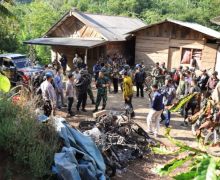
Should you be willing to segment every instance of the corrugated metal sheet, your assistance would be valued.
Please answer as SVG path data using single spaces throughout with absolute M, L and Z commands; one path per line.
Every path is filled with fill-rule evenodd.
M 170 19 L 166 19 L 166 20 L 161 22 L 145 26 L 130 32 L 128 33 L 133 33 L 138 31 L 144 29 L 157 25 L 161 24 L 165 22 L 169 22 L 180 25 L 181 26 L 189 28 L 202 33 L 208 36 L 213 37 L 217 39 L 220 39 L 220 32 L 216 31 L 212 29 L 196 23 L 186 22 L 175 20 Z
M 186 22 L 185 22 L 174 20 L 169 19 L 166 21 L 170 22 L 186 27 L 187 27 L 202 33 L 215 38 L 218 39 L 220 39 L 220 32 L 216 31 L 212 29 L 196 23 Z
M 29 44 L 47 45 L 54 45 L 71 46 L 79 47 L 90 48 L 95 47 L 101 45 L 105 43 L 107 41 L 101 40 L 93 40 L 83 39 L 65 38 L 37 38 L 32 40 L 24 41 L 24 43 Z
M 129 36 L 128 32 L 138 29 L 147 25 L 140 20 L 136 18 L 125 17 L 119 16 L 112 16 L 95 14 L 83 13 L 75 9 L 73 9 L 68 13 L 50 29 L 46 34 L 46 36 L 48 35 L 56 29 L 56 27 L 60 25 L 68 16 L 72 15 L 74 16 L 87 25 L 94 28 L 95 29 L 100 33 L 101 33 L 106 40 L 111 41 L 124 41 Z

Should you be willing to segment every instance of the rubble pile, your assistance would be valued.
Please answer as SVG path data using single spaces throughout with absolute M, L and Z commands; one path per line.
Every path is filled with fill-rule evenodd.
M 82 121 L 79 125 L 79 129 L 85 134 L 91 137 L 95 142 L 98 147 L 102 153 L 107 167 L 107 174 L 110 176 L 114 176 L 117 170 L 123 170 L 127 166 L 129 161 L 134 160 L 141 157 L 145 154 L 150 152 L 149 145 L 156 145 L 155 141 L 151 139 L 145 131 L 136 123 L 131 120 L 126 116 L 121 114 L 117 115 L 115 111 L 115 113 L 111 113 L 103 115 L 99 117 L 94 121 Z

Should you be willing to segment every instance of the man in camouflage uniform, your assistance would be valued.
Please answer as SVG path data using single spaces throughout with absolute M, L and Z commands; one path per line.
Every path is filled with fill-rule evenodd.
M 105 69 L 102 69 L 99 74 L 99 76 L 96 82 L 97 91 L 96 106 L 94 111 L 92 112 L 97 112 L 101 101 L 102 99 L 103 103 L 102 110 L 104 110 L 106 106 L 107 98 L 107 89 L 109 85 L 109 81 L 107 77 L 104 75 L 105 71 Z
M 162 71 L 160 67 L 159 68 L 159 64 L 158 61 L 152 71 L 151 75 L 153 76 L 153 84 L 157 84 L 161 81 L 160 80 L 162 74 Z

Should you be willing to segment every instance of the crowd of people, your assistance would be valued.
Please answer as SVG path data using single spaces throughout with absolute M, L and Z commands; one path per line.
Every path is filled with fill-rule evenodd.
M 159 63 L 156 63 L 155 67 L 152 72 L 151 75 L 153 79 L 152 91 L 149 91 L 149 96 L 151 100 L 151 109 L 147 117 L 147 124 L 148 132 L 153 134 L 156 136 L 158 135 L 160 124 L 165 120 L 165 126 L 169 128 L 171 117 L 171 113 L 169 107 L 171 106 L 179 100 L 185 97 L 189 94 L 196 93 L 199 94 L 188 101 L 181 109 L 181 114 L 184 120 L 181 126 L 188 126 L 187 120 L 189 117 L 189 113 L 191 110 L 191 115 L 193 115 L 201 109 L 202 105 L 207 99 L 211 98 L 217 102 L 219 102 L 219 95 L 215 92 L 219 92 L 217 83 L 219 83 L 218 74 L 215 70 L 210 76 L 205 68 L 197 73 L 194 68 L 190 68 L 187 66 L 184 67 L 180 66 L 179 68 L 168 71 L 165 67 L 163 62 L 160 67 Z M 153 92 L 152 97 L 150 94 Z
M 68 114 L 69 116 L 73 116 L 77 113 L 72 111 L 72 107 L 75 99 L 77 100 L 76 104 L 76 108 L 77 112 L 82 111 L 86 113 L 87 95 L 90 97 L 91 101 L 95 106 L 93 112 L 99 111 L 99 106 L 102 100 L 102 110 L 106 109 L 107 99 L 107 93 L 118 93 L 119 87 L 119 83 L 122 84 L 123 79 L 125 71 L 127 72 L 126 68 L 130 70 L 129 66 L 125 64 L 125 59 L 120 55 L 114 55 L 113 57 L 107 56 L 106 58 L 100 57 L 99 61 L 93 66 L 93 74 L 89 73 L 87 65 L 83 61 L 76 53 L 73 59 L 73 66 L 72 71 L 67 72 L 67 58 L 63 53 L 60 60 L 55 60 L 54 64 L 45 65 L 45 69 L 43 73 L 43 76 L 41 75 L 33 77 L 33 85 L 37 90 L 38 94 L 42 94 L 43 107 L 45 115 L 49 116 L 54 113 L 56 109 L 60 109 L 67 106 Z M 93 76 L 95 80 L 95 86 L 97 90 L 97 95 L 95 99 L 92 89 Z M 111 91 L 111 83 L 113 83 L 114 91 Z M 64 79 L 62 78 L 66 78 L 66 84 L 64 87 Z M 123 92 L 127 92 L 127 88 L 124 88 Z M 134 87 L 131 83 L 128 87 Z M 66 98 L 67 104 L 65 101 Z M 40 77 L 42 77 L 40 81 Z
M 195 68 L 183 67 L 176 68 L 169 71 L 166 67 L 165 63 L 156 63 L 155 66 L 150 73 L 146 72 L 144 62 L 137 64 L 132 68 L 127 64 L 125 59 L 120 55 L 108 56 L 105 58 L 101 57 L 93 67 L 92 73 L 89 73 L 87 66 L 84 64 L 82 59 L 76 54 L 73 60 L 73 70 L 67 73 L 66 70 L 67 60 L 64 54 L 59 61 L 60 66 L 49 65 L 45 67 L 44 75 L 45 79 L 39 86 L 42 94 L 43 102 L 43 107 L 45 115 L 49 116 L 57 109 L 67 106 L 68 114 L 69 116 L 73 116 L 80 111 L 86 112 L 87 99 L 87 95 L 91 98 L 91 103 L 95 105 L 93 112 L 97 112 L 102 101 L 102 110 L 106 109 L 108 93 L 118 93 L 120 88 L 122 92 L 125 105 L 127 105 L 132 109 L 131 113 L 131 117 L 135 116 L 134 109 L 132 103 L 132 99 L 134 95 L 133 88 L 134 84 L 136 87 L 136 97 L 141 97 L 142 99 L 146 93 L 151 101 L 151 108 L 146 119 L 148 132 L 157 136 L 159 132 L 160 123 L 164 122 L 166 127 L 169 127 L 171 118 L 171 113 L 168 107 L 172 106 L 177 100 L 191 93 L 199 92 L 200 96 L 193 97 L 181 110 L 181 114 L 184 120 L 183 121 L 182 126 L 188 126 L 187 119 L 191 110 L 191 116 L 200 110 L 200 102 L 212 96 L 214 100 L 219 101 L 219 94 L 215 90 L 219 81 L 218 77 L 218 73 L 214 71 L 211 75 L 204 69 L 196 73 Z M 92 89 L 93 81 L 97 90 L 97 94 L 95 99 Z M 76 98 L 76 112 L 73 112 L 72 108 Z M 66 86 L 63 85 L 63 77 L 67 78 Z M 150 77 L 151 81 L 147 81 Z M 113 85 L 113 92 L 112 89 L 112 83 Z M 67 98 L 67 104 L 65 101 Z M 151 85 L 149 89 L 149 84 Z

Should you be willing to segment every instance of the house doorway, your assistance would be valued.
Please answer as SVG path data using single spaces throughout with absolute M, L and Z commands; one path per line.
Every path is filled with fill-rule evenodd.
M 134 66 L 135 64 L 135 37 L 132 37 L 132 38 L 126 41 L 125 44 L 125 56 L 127 60 L 127 62 L 130 66 Z

